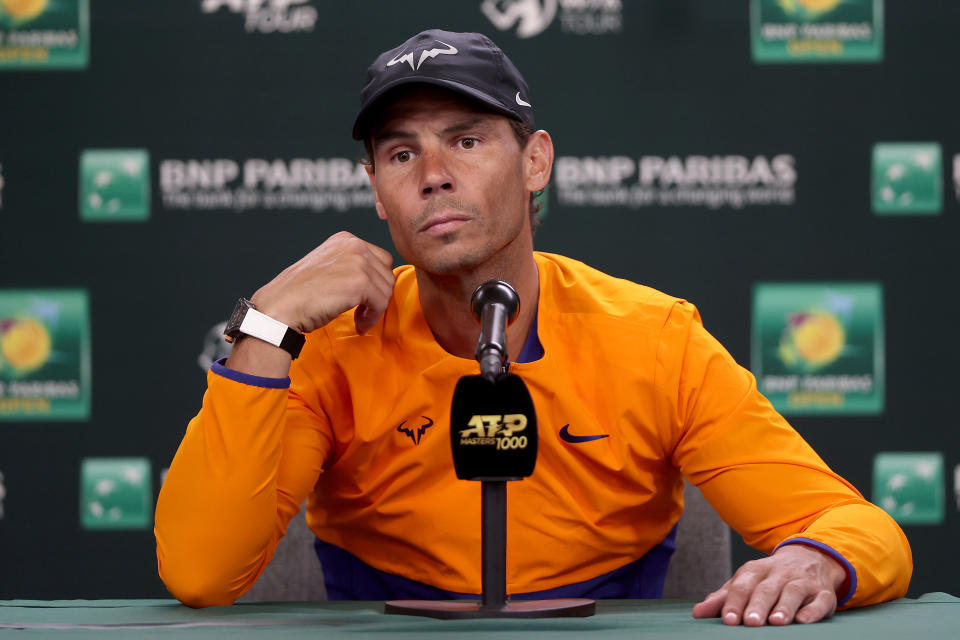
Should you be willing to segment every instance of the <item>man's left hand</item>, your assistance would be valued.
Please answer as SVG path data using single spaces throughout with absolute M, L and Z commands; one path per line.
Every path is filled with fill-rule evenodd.
M 748 626 L 785 625 L 795 621 L 799 623 L 812 623 L 832 616 L 837 606 L 836 591 L 846 579 L 846 571 L 837 561 L 813 548 L 800 544 L 789 544 L 781 547 L 771 556 L 746 563 L 719 589 L 694 606 L 693 617 L 702 618 L 722 616 L 723 623 L 730 625 L 744 624 Z

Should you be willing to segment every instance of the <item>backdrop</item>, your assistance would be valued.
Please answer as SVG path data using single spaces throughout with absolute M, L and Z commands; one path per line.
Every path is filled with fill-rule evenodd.
M 156 494 L 188 421 L 198 411 L 210 361 L 226 353 L 219 329 L 236 303 L 341 228 L 392 250 L 387 228 L 377 219 L 350 130 L 365 69 L 378 53 L 429 27 L 485 32 L 506 50 L 527 78 L 538 124 L 552 133 L 558 157 L 536 248 L 564 254 L 696 303 L 707 327 L 758 380 L 759 386 L 833 468 L 900 520 L 916 554 L 912 594 L 938 590 L 959 593 L 960 459 L 954 403 L 960 343 L 951 337 L 959 310 L 956 295 L 960 131 L 956 124 L 959 5 L 945 0 L 577 0 L 336 2 L 332 0 L 194 0 L 190 1 L 0 0 L 0 527 L 0 598 L 161 597 L 152 530 Z M 736 564 L 756 555 L 741 543 L 735 549 Z

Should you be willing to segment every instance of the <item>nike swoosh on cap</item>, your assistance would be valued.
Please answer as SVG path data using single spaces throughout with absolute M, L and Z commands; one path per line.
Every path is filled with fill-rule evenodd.
M 559 434 L 562 440 L 571 443 L 582 443 L 601 439 L 609 437 L 609 434 L 590 435 L 580 436 L 569 433 L 569 423 L 560 429 Z
M 531 104 L 523 100 L 520 96 L 519 90 L 516 94 L 515 99 L 518 105 L 522 106 L 531 107 Z

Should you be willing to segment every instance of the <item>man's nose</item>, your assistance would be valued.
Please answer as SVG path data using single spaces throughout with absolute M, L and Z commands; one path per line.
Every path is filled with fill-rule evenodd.
M 423 197 L 429 197 L 433 195 L 452 193 L 455 189 L 454 179 L 440 151 L 422 151 L 421 162 L 422 179 L 421 190 Z

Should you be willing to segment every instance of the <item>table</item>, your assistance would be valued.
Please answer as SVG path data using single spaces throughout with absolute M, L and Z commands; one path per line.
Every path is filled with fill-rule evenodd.
M 841 612 L 828 621 L 812 625 L 755 628 L 727 627 L 717 619 L 695 620 L 690 617 L 691 602 L 655 600 L 598 600 L 598 614 L 592 618 L 540 620 L 478 620 L 448 621 L 383 614 L 383 602 L 327 602 L 253 603 L 193 610 L 171 600 L 140 600 L 0 601 L 0 637 L 114 638 L 133 637 L 224 639 L 278 637 L 374 639 L 398 638 L 463 638 L 469 640 L 496 638 L 550 639 L 557 638 L 621 639 L 650 638 L 737 638 L 753 640 L 772 638 L 836 639 L 859 638 L 902 640 L 910 638 L 939 639 L 960 638 L 960 598 L 943 593 L 930 593 L 915 599 L 901 599 L 872 607 Z

